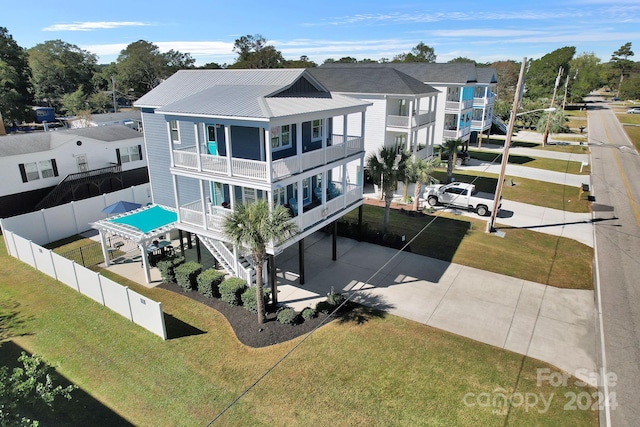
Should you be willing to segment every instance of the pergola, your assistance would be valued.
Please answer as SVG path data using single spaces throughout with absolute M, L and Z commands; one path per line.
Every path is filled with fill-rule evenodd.
M 92 223 L 91 227 L 99 231 L 103 254 L 106 266 L 110 265 L 108 249 L 106 242 L 105 233 L 109 233 L 136 242 L 140 250 L 145 274 L 146 283 L 150 283 L 149 261 L 148 257 L 147 248 L 152 241 L 168 233 L 175 228 L 175 224 L 177 220 L 177 214 L 175 209 L 159 205 L 150 205 L 144 207 Z

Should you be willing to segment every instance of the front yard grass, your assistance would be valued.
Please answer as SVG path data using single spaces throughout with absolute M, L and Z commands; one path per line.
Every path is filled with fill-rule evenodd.
M 577 213 L 587 213 L 591 212 L 587 194 L 581 194 L 579 188 L 541 181 L 506 175 L 502 195 L 503 199 Z M 453 176 L 456 181 L 474 183 L 478 191 L 495 194 L 497 179 L 495 174 L 467 171 L 469 172 L 454 172 Z M 441 182 L 446 182 L 446 170 L 438 169 L 432 174 Z
M 636 150 L 640 151 L 640 115 L 635 114 L 621 114 L 617 116 L 619 120 L 623 125 L 623 127 L 636 149 Z
M 581 162 L 577 161 L 570 161 L 555 159 L 551 159 L 543 157 L 532 157 L 514 154 L 509 154 L 508 163 L 523 166 L 546 170 L 572 174 L 583 174 L 588 175 L 590 170 L 588 166 L 581 169 Z M 474 150 L 470 149 L 469 152 L 472 158 L 487 162 L 492 162 L 499 165 L 502 161 L 502 154 L 491 152 Z
M 499 426 L 510 425 L 565 425 L 598 426 L 597 412 L 590 410 L 565 410 L 566 393 L 595 393 L 595 388 L 577 386 L 571 376 L 567 386 L 552 387 L 546 382 L 537 386 L 537 369 L 548 368 L 553 373 L 559 371 L 548 364 L 391 315 L 375 316 L 363 311 L 364 322 L 335 320 L 316 332 L 213 425 L 254 426 L 281 425 L 360 425 L 364 426 L 417 425 Z M 8 256 L 3 241 L 0 237 L 0 323 L 3 341 L 7 339 L 29 352 L 41 355 L 63 375 L 106 408 L 133 425 L 175 426 L 206 425 L 301 339 L 260 349 L 247 348 L 238 342 L 225 318 L 213 309 L 180 295 L 162 289 L 146 288 L 119 277 L 118 282 L 162 303 L 164 312 L 174 321 L 166 323 L 171 340 L 165 341 L 80 294 Z M 56 425 L 86 425 L 87 407 L 74 399 L 69 404 L 73 419 L 59 421 Z M 524 407 L 521 399 L 534 394 L 552 402 L 547 412 L 540 400 L 533 407 Z M 501 394 L 513 397 L 513 406 L 502 406 Z
M 593 249 L 572 239 L 521 229 L 507 229 L 504 239 L 486 233 L 486 221 L 447 213 L 439 213 L 432 215 L 410 216 L 392 208 L 390 212 L 389 233 L 405 237 L 410 242 L 428 223 L 429 225 L 416 240 L 410 243 L 410 252 L 430 257 L 561 288 L 580 289 L 592 289 L 592 268 Z M 363 205 L 363 221 L 369 227 L 382 229 L 384 208 L 370 205 Z M 345 218 L 352 222 L 357 222 L 357 209 L 348 214 Z

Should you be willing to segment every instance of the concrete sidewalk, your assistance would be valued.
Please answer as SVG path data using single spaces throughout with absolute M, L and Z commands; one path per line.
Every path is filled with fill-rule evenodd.
M 331 261 L 331 236 L 319 232 L 305 239 L 305 285 L 298 285 L 298 259 L 297 246 L 289 248 L 277 257 L 279 301 L 300 310 L 321 300 L 333 289 L 337 292 L 355 292 L 354 299 L 362 303 L 414 321 L 547 362 L 584 380 L 594 382 L 587 375 L 596 370 L 594 291 L 561 289 L 405 252 L 339 237 L 337 245 L 337 261 Z

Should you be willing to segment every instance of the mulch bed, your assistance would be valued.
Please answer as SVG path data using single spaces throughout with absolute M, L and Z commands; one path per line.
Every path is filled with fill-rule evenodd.
M 217 298 L 208 298 L 196 291 L 186 292 L 175 283 L 162 283 L 159 287 L 188 297 L 212 308 L 224 315 L 231 326 L 238 340 L 248 346 L 258 348 L 285 342 L 310 332 L 324 321 L 330 321 L 328 314 L 318 313 L 316 317 L 308 320 L 300 321 L 301 323 L 294 325 L 286 325 L 277 321 L 275 312 L 271 306 L 266 306 L 267 314 L 264 323 L 260 325 L 257 320 L 257 314 L 251 312 L 240 306 L 233 306 Z M 178 331 L 174 331 L 169 323 L 167 327 L 168 339 L 175 338 L 183 335 Z M 358 305 L 350 302 L 342 308 L 346 309 L 339 314 L 343 316 Z

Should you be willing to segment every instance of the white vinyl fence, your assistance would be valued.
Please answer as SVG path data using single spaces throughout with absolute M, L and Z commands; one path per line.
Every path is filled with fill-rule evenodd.
M 167 336 L 161 303 L 156 302 L 138 293 L 80 265 L 36 244 L 31 241 L 5 229 L 3 233 L 9 254 L 14 257 L 94 300 L 166 340 Z
M 144 184 L 73 202 L 38 211 L 12 217 L 1 219 L 0 224 L 3 230 L 8 230 L 16 234 L 40 245 L 44 245 L 56 241 L 84 232 L 91 229 L 90 223 L 107 218 L 108 215 L 102 212 L 105 207 L 122 200 L 145 205 L 151 201 L 149 184 Z

